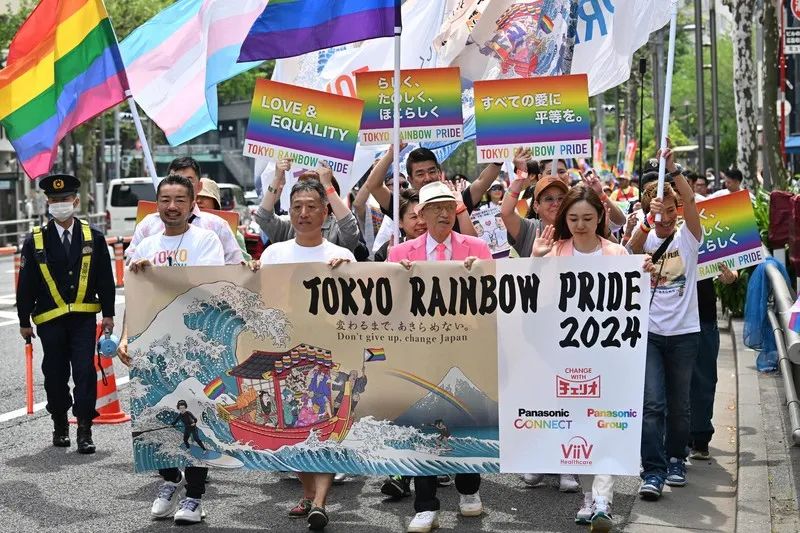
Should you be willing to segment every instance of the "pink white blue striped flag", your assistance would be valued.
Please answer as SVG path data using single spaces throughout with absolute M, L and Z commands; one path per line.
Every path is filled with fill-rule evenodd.
M 119 45 L 134 99 L 165 133 L 171 145 L 180 144 L 217 127 L 218 106 L 217 97 L 217 84 L 256 66 L 261 62 L 236 63 L 241 45 L 251 26 L 267 5 L 268 0 L 180 0 L 157 15 L 135 30 Z

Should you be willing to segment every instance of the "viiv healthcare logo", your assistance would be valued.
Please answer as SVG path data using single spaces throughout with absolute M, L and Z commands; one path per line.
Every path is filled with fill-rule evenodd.
M 541 429 L 548 430 L 564 430 L 571 429 L 570 411 L 561 409 L 557 410 L 544 410 L 519 408 L 518 411 L 518 417 L 514 421 L 514 428 L 518 430 L 537 430 Z
M 561 444 L 562 459 L 559 464 L 566 465 L 589 466 L 593 464 L 591 458 L 594 445 L 589 443 L 586 438 L 579 436 L 574 436 L 565 444 Z
M 556 375 L 556 398 L 601 398 L 601 377 L 592 375 L 592 368 L 565 368 L 564 372 L 568 376 Z

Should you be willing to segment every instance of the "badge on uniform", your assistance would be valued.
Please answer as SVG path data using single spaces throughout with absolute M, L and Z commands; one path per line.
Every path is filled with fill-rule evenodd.
M 53 181 L 53 185 L 52 185 L 54 190 L 62 190 L 64 187 L 64 181 L 61 179 L 56 179 Z
M 92 247 L 90 246 L 85 246 L 82 251 L 82 254 L 86 255 L 92 253 Z

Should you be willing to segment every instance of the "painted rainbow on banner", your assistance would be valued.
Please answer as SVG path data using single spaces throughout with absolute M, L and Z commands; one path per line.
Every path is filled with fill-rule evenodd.
M 23 169 L 32 178 L 46 174 L 51 169 L 60 140 L 74 128 L 123 100 L 128 85 L 113 29 L 101 0 L 42 0 L 20 28 L 9 47 L 7 67 L 0 71 L 0 121 L 16 151 Z
M 701 279 L 716 275 L 717 269 L 712 264 L 727 260 L 729 268 L 737 269 L 764 261 L 761 252 L 762 245 L 748 190 L 699 202 L 697 206 L 700 213 L 704 231 L 704 241 L 699 251 L 698 266 Z M 759 257 L 753 256 L 747 252 L 756 252 Z
M 494 145 L 515 146 L 532 143 L 585 140 L 591 139 L 591 134 L 588 93 L 588 77 L 584 74 L 578 75 L 541 77 L 535 78 L 479 81 L 474 83 L 477 146 Z M 549 120 L 542 124 L 536 121 L 536 111 L 574 111 L 575 120 L 571 122 L 562 119 L 557 124 Z M 560 95 L 559 103 L 551 103 L 550 97 L 546 106 L 535 106 L 536 95 Z M 522 106 L 523 97 L 531 96 L 534 103 L 528 106 Z M 519 97 L 518 103 L 521 107 L 513 107 L 510 102 L 512 97 Z M 502 99 L 509 104 L 505 107 L 496 103 Z M 483 104 L 490 101 L 494 104 L 488 109 Z
M 260 79 L 256 84 L 246 139 L 253 142 L 335 159 L 352 162 L 358 137 L 358 133 L 364 104 L 362 100 L 304 88 L 268 80 Z M 294 113 L 293 103 L 299 103 L 300 112 Z M 246 143 L 244 155 L 253 155 L 248 153 Z
M 445 68 L 401 70 L 401 128 L 428 128 L 438 126 L 462 126 L 461 81 L 458 67 Z M 365 104 L 361 125 L 361 131 L 391 129 L 393 124 L 391 116 L 393 88 L 393 71 L 369 71 L 356 73 L 356 78 L 358 97 L 364 100 Z M 381 119 L 381 109 L 389 110 L 389 117 Z M 414 117 L 410 119 L 404 109 L 414 110 Z
M 210 399 L 215 400 L 225 391 L 225 387 L 220 377 L 217 377 L 206 385 L 204 388 L 204 392 L 206 396 Z

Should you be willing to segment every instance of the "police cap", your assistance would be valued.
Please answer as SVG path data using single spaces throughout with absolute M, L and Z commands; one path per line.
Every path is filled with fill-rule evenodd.
M 42 178 L 39 182 L 39 186 L 49 198 L 64 198 L 68 196 L 77 194 L 80 186 L 80 181 L 74 176 L 67 174 L 54 174 Z

